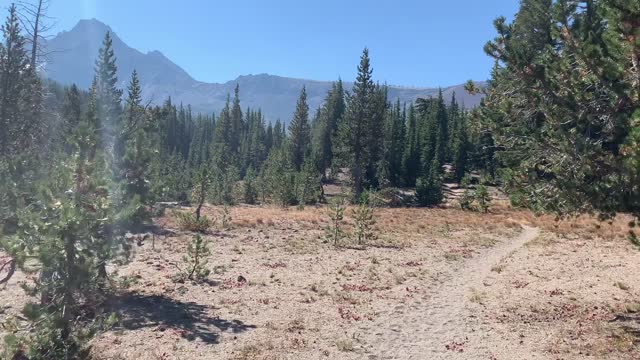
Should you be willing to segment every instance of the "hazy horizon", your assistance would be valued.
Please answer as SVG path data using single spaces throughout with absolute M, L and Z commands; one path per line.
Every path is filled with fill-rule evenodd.
M 108 25 L 130 46 L 143 52 L 160 51 L 198 81 L 221 83 L 249 74 L 266 74 L 321 81 L 348 80 L 355 76 L 357 59 L 365 46 L 371 50 L 375 80 L 405 87 L 434 87 L 460 84 L 469 79 L 483 81 L 489 77 L 491 62 L 482 49 L 485 42 L 494 37 L 493 19 L 500 15 L 511 17 L 517 8 L 518 0 L 489 5 L 470 1 L 430 4 L 426 2 L 408 1 L 374 7 L 361 1 L 344 4 L 333 1 L 301 5 L 287 1 L 266 4 L 250 0 L 226 4 L 192 1 L 181 5 L 182 11 L 176 11 L 176 7 L 145 0 L 132 3 L 117 0 L 107 3 L 94 0 L 59 0 L 51 3 L 49 13 L 56 23 L 48 35 L 71 30 L 79 20 L 94 18 Z

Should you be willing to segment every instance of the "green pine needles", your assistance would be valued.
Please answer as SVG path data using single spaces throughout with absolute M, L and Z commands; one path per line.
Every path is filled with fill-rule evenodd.
M 329 208 L 328 213 L 330 220 L 329 224 L 325 230 L 325 236 L 328 241 L 332 242 L 335 246 L 339 245 L 341 241 L 346 235 L 342 228 L 344 223 L 344 213 L 345 211 L 344 200 L 341 196 L 340 198 L 333 200 L 330 204 Z
M 188 280 L 198 282 L 206 280 L 211 271 L 207 267 L 210 251 L 208 247 L 208 242 L 202 238 L 201 234 L 197 234 L 188 245 L 186 254 L 183 258 L 183 260 L 187 266 L 185 270 L 182 271 L 174 277 L 174 281 L 181 282 Z
M 376 222 L 374 218 L 374 211 L 373 207 L 363 204 L 361 204 L 352 210 L 352 214 L 354 221 L 354 237 L 357 244 L 363 246 L 375 238 L 375 234 L 373 227 Z
M 489 209 L 491 201 L 491 198 L 489 193 L 487 187 L 483 185 L 479 185 L 476 189 L 474 193 L 474 197 L 477 203 L 478 210 L 483 213 L 487 213 Z

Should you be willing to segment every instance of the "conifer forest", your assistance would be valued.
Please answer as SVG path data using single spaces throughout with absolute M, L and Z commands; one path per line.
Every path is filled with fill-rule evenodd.
M 494 19 L 494 39 L 488 39 L 483 49 L 494 65 L 486 82 L 469 81 L 459 93 L 439 89 L 433 95 L 402 102 L 381 79 L 367 46 L 353 62 L 357 77 L 333 81 L 318 108 L 311 106 L 308 86 L 296 87 L 297 99 L 291 118 L 271 119 L 252 101 L 243 100 L 243 87 L 237 82 L 219 111 L 203 112 L 170 97 L 148 100 L 137 68 L 124 79 L 118 76 L 120 57 L 111 32 L 102 33 L 90 87 L 59 83 L 37 69 L 47 56 L 42 41 L 48 0 L 7 3 L 0 47 L 0 338 L 0 359 L 640 359 L 640 24 L 640 3 L 636 0 L 521 0 L 516 15 Z M 482 97 L 478 105 L 465 105 L 466 94 Z

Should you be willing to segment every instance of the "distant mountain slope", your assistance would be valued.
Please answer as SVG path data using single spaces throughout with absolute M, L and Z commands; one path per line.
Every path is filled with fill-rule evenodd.
M 136 69 L 140 76 L 145 100 L 158 104 L 170 96 L 175 103 L 191 104 L 195 111 L 204 112 L 218 112 L 224 105 L 227 94 L 232 94 L 236 83 L 240 86 L 242 107 L 261 108 L 267 119 L 273 121 L 278 118 L 288 122 L 293 113 L 298 95 L 302 86 L 306 86 L 310 108 L 314 110 L 321 105 L 325 95 L 331 86 L 331 82 L 297 79 L 265 74 L 240 76 L 236 79 L 222 84 L 201 82 L 194 79 L 185 71 L 158 51 L 152 51 L 145 54 L 128 46 L 116 34 L 112 32 L 114 50 L 117 58 L 118 74 L 121 88 L 125 88 L 132 71 Z M 75 83 L 84 88 L 89 88 L 92 79 L 94 63 L 105 33 L 111 30 L 106 24 L 94 19 L 81 21 L 71 30 L 60 33 L 48 42 L 47 47 L 51 54 L 44 69 L 46 76 L 63 84 Z M 394 102 L 398 97 L 402 103 L 412 101 L 419 97 L 426 97 L 436 95 L 438 90 L 434 88 L 414 88 L 389 86 L 389 99 Z M 459 102 L 468 107 L 475 107 L 481 99 L 481 95 L 468 95 L 461 85 L 442 88 L 447 99 L 455 92 Z M 348 91 L 353 84 L 345 81 L 345 87 Z

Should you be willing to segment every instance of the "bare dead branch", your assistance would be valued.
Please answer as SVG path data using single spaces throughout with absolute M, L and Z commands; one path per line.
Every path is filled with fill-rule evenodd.
M 11 278 L 15 272 L 16 268 L 16 259 L 12 258 L 6 262 L 1 266 L 0 267 L 0 274 L 5 268 L 5 267 L 9 266 L 7 274 L 4 278 L 0 279 L 0 285 L 7 283 Z

